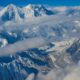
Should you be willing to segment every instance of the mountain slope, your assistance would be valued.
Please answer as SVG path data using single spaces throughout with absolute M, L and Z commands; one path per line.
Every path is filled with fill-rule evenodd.
M 21 8 L 16 6 L 12 4 L 11 4 L 7 6 L 0 11 L 0 19 L 5 22 L 6 21 L 13 21 L 17 22 L 22 20 L 26 18 L 27 17 L 35 17 L 47 15 L 53 15 L 53 12 L 49 10 L 47 10 L 44 6 L 40 5 L 28 5 L 25 7 Z
M 25 8 L 24 6 L 24 10 L 26 17 L 35 17 L 47 15 L 53 15 L 54 13 L 50 10 L 49 10 L 42 5 L 34 5 L 31 4 L 27 5 Z
M 75 63 L 79 63 L 80 59 L 80 39 L 78 40 L 76 40 L 67 50 L 67 51 L 71 56 L 73 60 Z
M 9 5 L 1 10 L 0 15 L 1 20 L 5 22 L 6 21 L 13 21 L 11 20 L 16 21 L 17 21 L 17 22 L 21 20 L 22 19 L 24 14 L 21 9 L 16 6 L 12 4 Z

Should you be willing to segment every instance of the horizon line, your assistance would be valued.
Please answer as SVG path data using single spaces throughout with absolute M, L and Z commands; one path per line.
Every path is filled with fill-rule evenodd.
M 24 7 L 31 4 L 32 5 L 41 5 L 51 7 L 80 7 L 80 5 L 54 5 L 42 4 L 31 3 L 24 5 L 19 5 L 12 3 L 9 4 L 1 6 L 0 4 L 0 7 L 5 7 L 9 5 L 14 5 L 18 7 Z

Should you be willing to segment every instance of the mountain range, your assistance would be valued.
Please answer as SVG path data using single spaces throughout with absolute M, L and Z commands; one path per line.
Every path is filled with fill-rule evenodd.
M 75 64 L 78 65 L 80 65 L 80 38 L 79 40 L 80 34 L 80 7 L 65 7 L 67 6 L 59 7 L 47 7 L 43 5 L 36 5 L 30 4 L 24 7 L 19 7 L 12 4 L 9 5 L 0 9 L 0 80 L 45 80 L 39 78 L 39 73 L 41 78 L 41 75 L 43 75 L 46 77 L 47 74 L 53 70 L 55 72 L 56 69 L 58 72 L 62 71 L 62 74 L 60 73 L 62 75 L 67 73 L 67 71 L 63 71 L 67 69 L 66 68 Z M 59 80 L 65 80 L 63 79 L 56 79 Z
M 15 21 L 24 19 L 28 17 L 36 17 L 46 15 L 51 15 L 54 13 L 52 11 L 47 9 L 42 5 L 34 5 L 30 4 L 27 6 L 23 8 L 18 7 L 12 4 L 11 4 L 7 6 L 0 11 L 0 17 L 2 21 L 8 21 L 15 20 Z
M 49 16 L 54 15 L 61 14 L 69 16 L 74 15 L 79 15 L 80 13 L 80 7 L 45 7 L 44 5 L 40 5 L 30 4 L 24 7 L 19 7 L 15 5 L 11 4 L 8 5 L 8 6 L 1 8 L 0 15 L 0 20 L 4 22 L 9 21 L 21 21 L 25 19 L 27 20 L 27 18 L 36 17 Z

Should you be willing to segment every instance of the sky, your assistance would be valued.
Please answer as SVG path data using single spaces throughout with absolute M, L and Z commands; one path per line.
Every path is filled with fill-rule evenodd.
M 53 6 L 80 6 L 80 0 L 0 0 L 0 6 L 5 6 L 9 4 L 14 4 L 18 6 L 24 6 L 31 3 L 32 4 L 43 4 Z

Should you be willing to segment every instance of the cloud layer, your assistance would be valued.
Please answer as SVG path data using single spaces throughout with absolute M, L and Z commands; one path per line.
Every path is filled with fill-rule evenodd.
M 45 76 L 40 73 L 39 72 L 38 78 L 40 78 L 36 80 L 80 80 L 80 66 L 74 66 L 76 65 L 72 66 L 71 68 L 71 66 L 64 70 L 53 70 L 48 73 L 49 74 Z
M 47 44 L 47 42 L 44 38 L 40 37 L 35 37 L 37 38 L 32 38 L 20 41 L 16 42 L 16 43 L 9 45 L 3 48 L 0 48 L 0 56 L 8 55 L 9 54 L 13 54 L 17 52 L 19 52 L 32 48 L 36 48 L 41 47 Z

